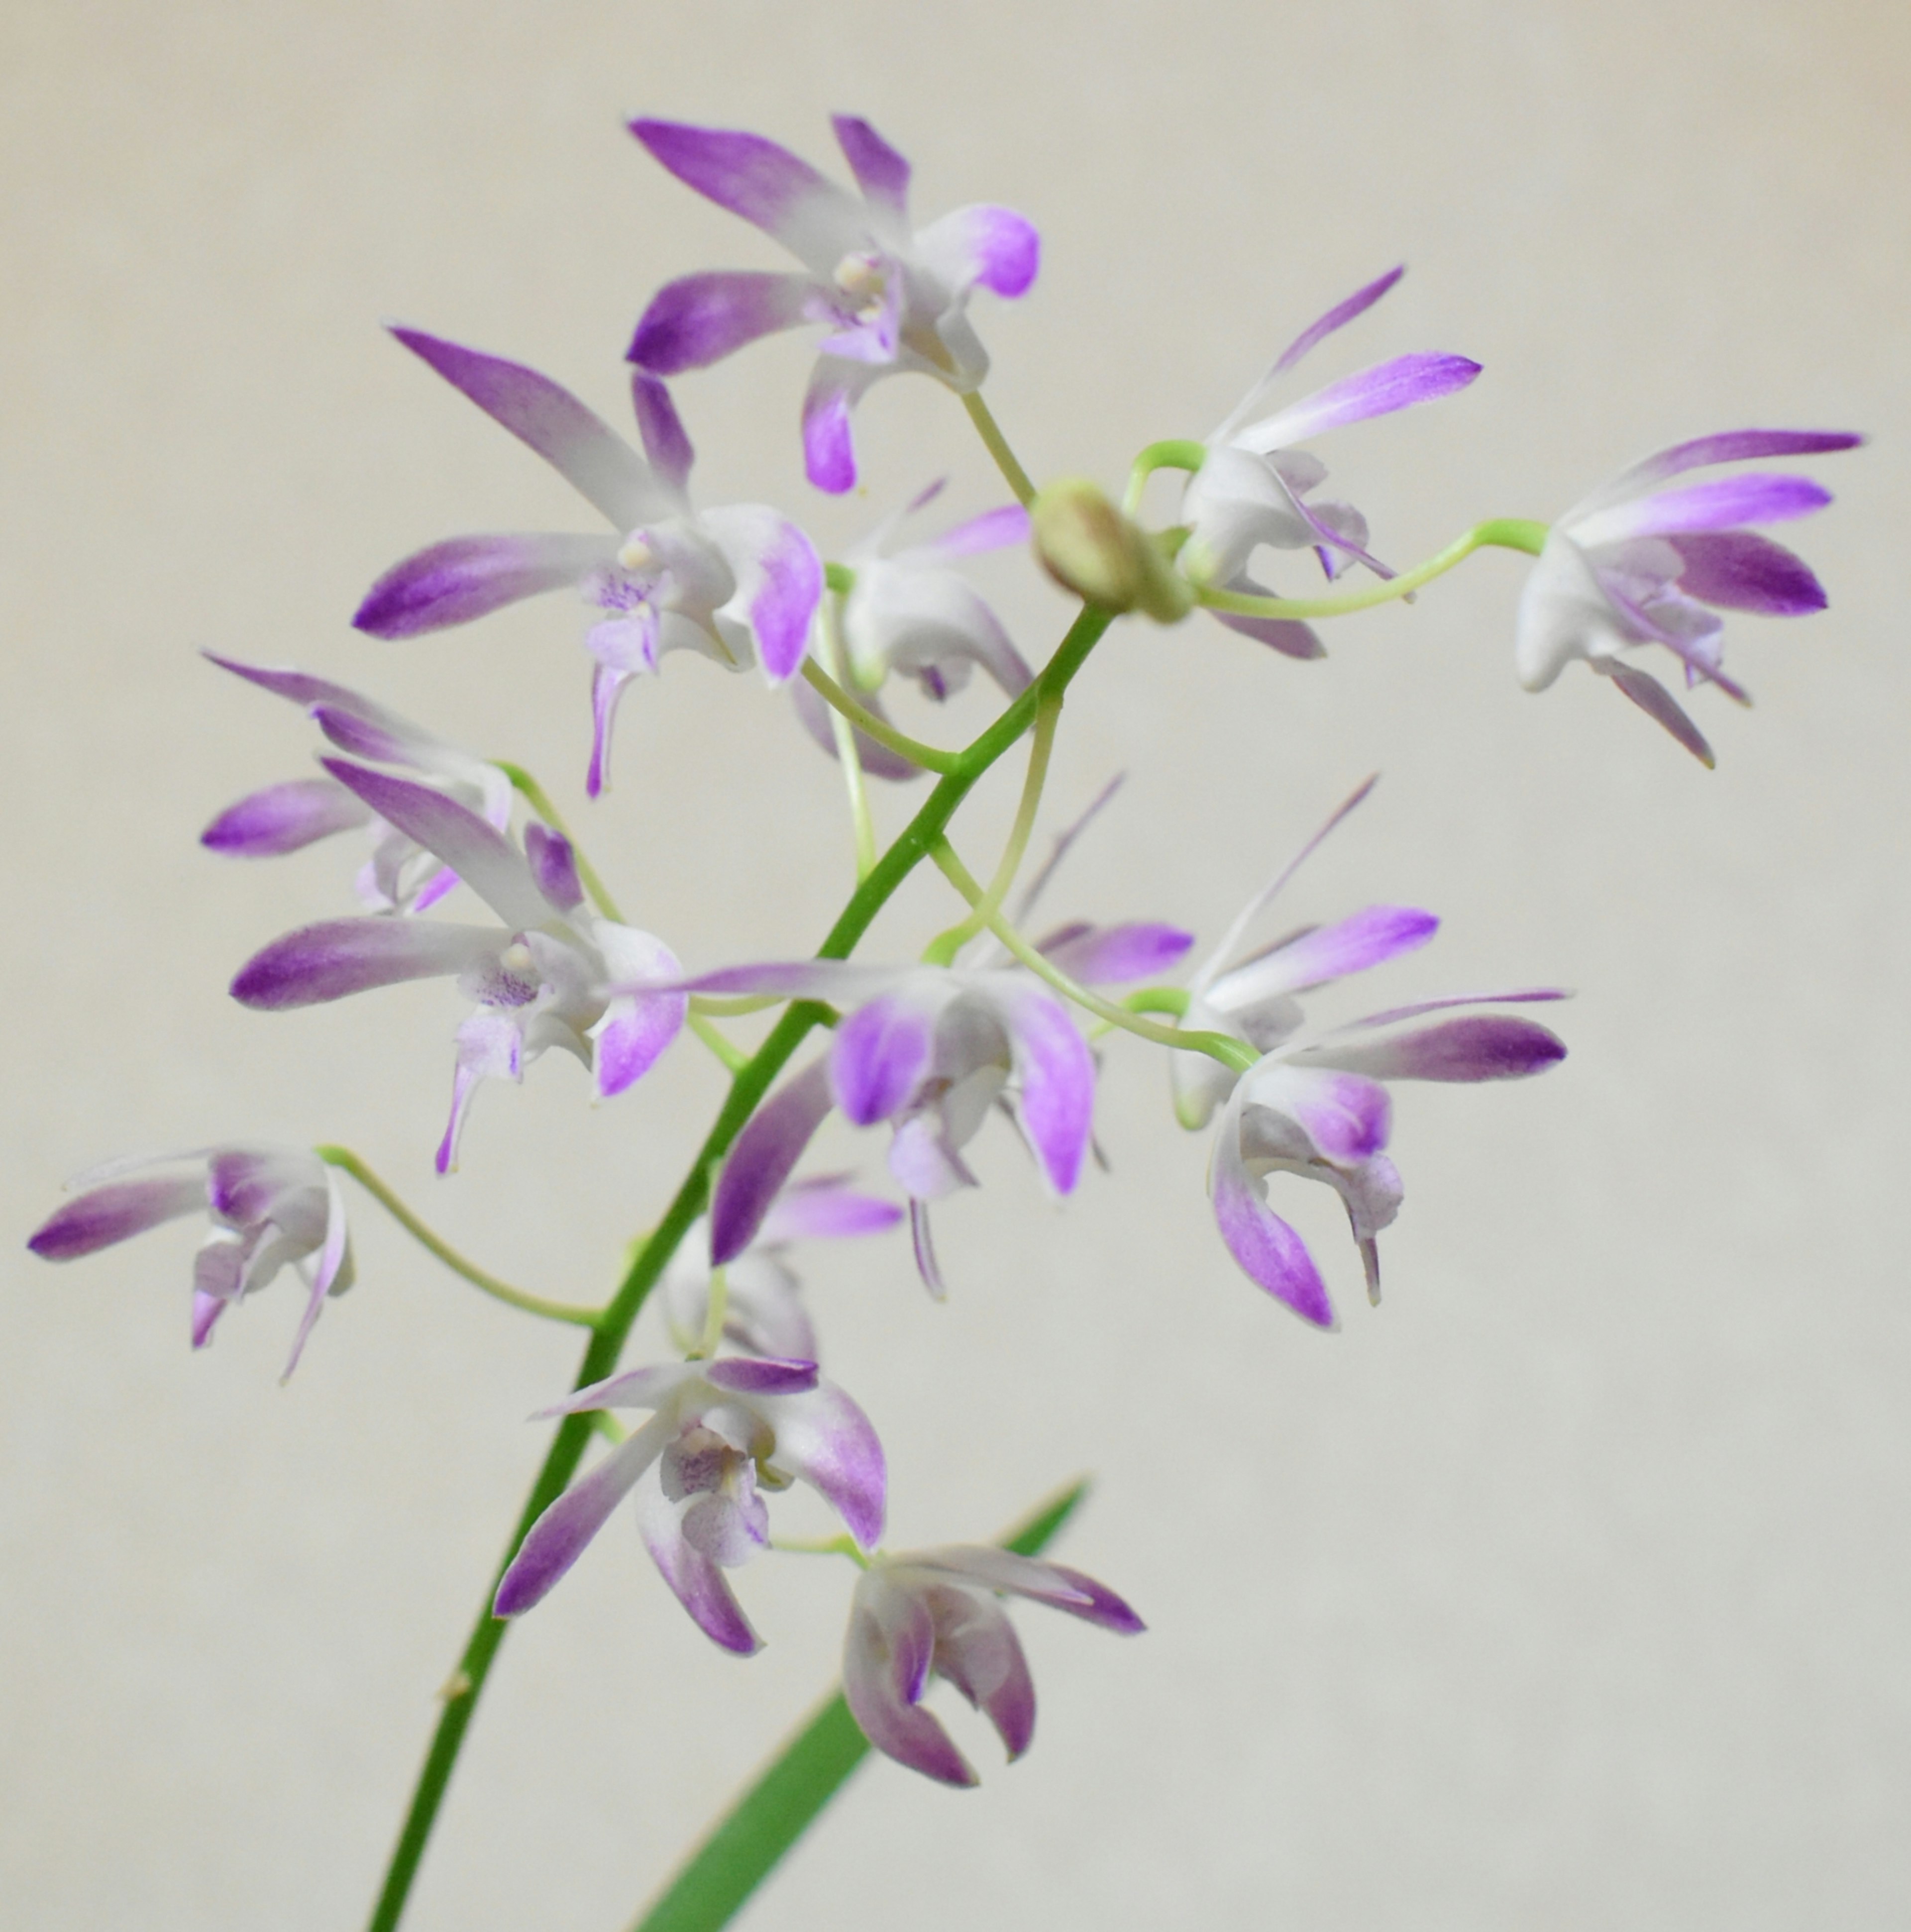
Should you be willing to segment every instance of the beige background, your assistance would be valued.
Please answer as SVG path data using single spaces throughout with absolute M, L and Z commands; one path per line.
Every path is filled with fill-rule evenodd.
M 280 931 L 347 908 L 340 850 L 256 868 L 194 844 L 216 809 L 302 765 L 314 734 L 290 710 L 202 667 L 198 648 L 298 662 L 540 772 L 578 806 L 586 728 L 578 620 L 560 601 L 407 646 L 359 638 L 344 620 L 372 578 L 410 548 L 492 527 L 567 526 L 563 486 L 380 335 L 396 316 L 528 360 L 619 410 L 619 355 L 643 302 L 666 278 L 701 267 L 776 266 L 768 244 L 670 182 L 619 130 L 633 111 L 762 129 L 830 166 L 825 115 L 870 115 L 916 163 L 919 211 L 975 198 L 1026 209 L 1048 255 L 1041 283 L 975 313 L 998 360 L 990 392 L 1030 466 L 1116 478 L 1137 446 L 1200 434 L 1300 324 L 1402 256 L 1402 290 L 1312 366 L 1322 379 L 1409 348 L 1464 350 L 1488 366 L 1444 404 L 1321 444 L 1402 562 L 1495 513 L 1549 517 L 1623 462 L 1685 436 L 1745 422 L 1873 431 L 1872 448 L 1820 469 L 1841 496 L 1800 535 L 1834 608 L 1808 623 L 1732 620 L 1731 663 L 1757 692 L 1750 716 L 1699 700 L 1722 767 L 1709 776 L 1582 674 L 1531 700 L 1511 675 L 1522 564 L 1480 559 L 1411 610 L 1348 622 L 1324 664 L 1297 666 L 1205 621 L 1117 634 L 1071 701 L 1052 796 L 1071 811 L 1113 769 L 1133 775 L 1056 910 L 1179 919 L 1210 937 L 1322 812 L 1368 770 L 1387 780 L 1294 895 L 1293 917 L 1381 898 L 1446 917 L 1433 951 L 1376 979 L 1374 998 L 1560 979 L 1566 1066 L 1521 1089 L 1402 1096 L 1396 1149 L 1409 1186 L 1378 1315 L 1355 1293 L 1352 1256 L 1313 1201 L 1345 1319 L 1333 1338 L 1304 1330 L 1231 1267 L 1201 1192 L 1202 1144 L 1179 1133 L 1152 1055 L 1110 1053 L 1100 1129 L 1114 1165 L 1061 1215 L 996 1134 L 985 1190 L 941 1217 L 951 1301 L 930 1306 L 897 1244 L 817 1256 L 809 1272 L 832 1364 L 882 1428 L 897 1542 L 983 1536 L 1080 1469 L 1101 1485 L 1067 1553 L 1131 1596 L 1153 1627 L 1122 1645 L 1059 1617 L 1022 1618 L 1043 1722 L 1028 1760 L 966 1728 L 981 1791 L 958 1796 L 885 1764 L 867 1771 L 743 1922 L 1321 1928 L 1862 1927 L 1911 1914 L 1911 1333 L 1899 1256 L 1906 709 L 1901 10 L 1846 2 L 1043 6 L 11 4 L 0 22 L 5 210 L 3 640 L 14 1042 L 3 1216 L 23 1238 L 68 1172 L 119 1151 L 253 1136 L 350 1140 L 458 1241 L 548 1292 L 593 1296 L 666 1198 L 718 1091 L 687 1042 L 643 1088 L 591 1110 L 569 1065 L 485 1094 L 462 1172 L 435 1182 L 458 1005 L 441 984 L 283 1018 L 242 1012 L 222 988 Z M 574 1342 L 485 1304 L 358 1213 L 361 1286 L 277 1387 L 293 1298 L 283 1287 L 187 1350 L 182 1229 L 59 1272 L 17 1256 L 0 1304 L 0 1886 L 10 1928 L 334 1928 L 358 1922 L 433 1718 L 432 1694 L 540 1450 Z M 618 1525 L 512 1640 L 415 1900 L 418 1932 L 623 1924 L 726 1796 L 831 1677 L 846 1572 L 789 1559 L 743 1580 L 766 1653 L 740 1666 L 702 1642 Z M 674 661 L 629 696 L 617 771 L 587 837 L 640 920 L 699 964 L 808 947 L 845 884 L 834 772 L 755 683 Z M 828 545 L 951 470 L 956 509 L 999 496 L 940 392 L 882 387 L 859 432 L 870 496 L 822 502 L 800 478 L 794 416 L 808 350 L 798 340 L 685 380 L 706 503 L 761 497 L 796 509 Z M 1017 559 L 987 580 L 1032 655 L 1063 608 Z M 925 885 L 884 929 L 899 949 L 949 916 Z

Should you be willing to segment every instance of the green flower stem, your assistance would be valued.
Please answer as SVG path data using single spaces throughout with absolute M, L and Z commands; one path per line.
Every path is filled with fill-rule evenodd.
M 637 1921 L 631 1932 L 716 1932 L 726 1925 L 866 1756 L 870 1748 L 838 1690 L 825 1700 L 678 1871 L 664 1893 Z M 1086 1493 L 1086 1483 L 1078 1481 L 1050 1500 L 1000 1540 L 1001 1546 L 1026 1556 L 1038 1556 L 1059 1532 Z
M 988 917 L 986 924 L 1015 958 L 1069 1000 L 1106 1022 L 1108 1025 L 1173 1048 L 1203 1052 L 1237 1073 L 1248 1071 L 1260 1057 L 1245 1042 L 1212 1031 L 1182 1030 L 1155 1024 L 1125 1007 L 1106 1000 L 1062 971 L 1026 940 L 999 912 Z M 944 838 L 938 839 L 929 854 L 933 861 L 972 905 L 980 904 L 984 891 Z
M 1198 472 L 1204 464 L 1207 452 L 1204 443 L 1184 440 L 1170 440 L 1155 442 L 1144 448 L 1134 460 L 1122 504 L 1125 513 L 1131 518 L 1137 514 L 1148 478 L 1159 469 L 1176 469 L 1192 473 Z
M 978 389 L 963 394 L 963 404 L 986 447 L 1018 501 L 1026 508 L 1037 494 L 1034 485 L 1014 453 Z
M 950 964 L 963 944 L 984 929 L 990 917 L 1000 910 L 1025 855 L 1044 788 L 1061 704 L 1058 696 L 1038 708 L 1024 787 L 1011 834 L 991 883 L 966 920 L 931 940 L 921 956 L 927 963 Z
M 748 1064 L 750 1054 L 728 1039 L 702 1011 L 693 1006 L 687 1011 L 686 1023 L 690 1030 L 712 1053 L 733 1076 Z
M 398 1924 L 491 1666 L 507 1628 L 489 1609 L 497 1582 L 533 1523 L 568 1486 L 593 1430 L 590 1417 L 575 1414 L 561 1420 L 505 1549 L 456 1670 L 368 1925 L 368 1932 L 392 1932 Z M 612 1373 L 643 1303 L 686 1234 L 708 1206 L 711 1174 L 808 1032 L 825 1019 L 829 1010 L 813 1001 L 792 1004 L 734 1081 L 717 1117 L 657 1228 L 634 1256 L 613 1299 L 599 1317 L 573 1384 L 582 1388 Z M 1031 727 L 1043 700 L 1064 691 L 1112 622 L 1112 613 L 1085 606 L 1035 681 L 963 752 L 849 902 L 816 955 L 822 958 L 846 958 L 880 910 L 928 853 L 975 784 Z
M 516 764 L 501 760 L 491 761 L 545 824 L 569 843 L 579 880 L 598 911 L 605 917 L 619 925 L 626 922 L 603 883 L 545 792 L 531 775 Z
M 1186 988 L 1164 986 L 1143 988 L 1131 994 L 1119 1003 L 1128 1011 L 1136 1013 L 1162 1013 L 1173 1016 L 1178 1020 L 1185 1014 L 1192 996 Z M 1092 1030 L 1090 1038 L 1098 1038 L 1115 1030 L 1112 1022 L 1104 1022 Z
M 1549 526 L 1524 519 L 1494 519 L 1477 525 L 1414 569 L 1365 590 L 1337 596 L 1306 600 L 1257 596 L 1206 587 L 1197 590 L 1198 602 L 1207 608 L 1248 616 L 1306 620 L 1332 617 L 1371 608 L 1408 596 L 1424 584 L 1451 569 L 1476 550 L 1485 547 L 1506 548 L 1537 556 L 1543 548 Z
M 739 1017 L 748 1016 L 783 1004 L 780 995 L 745 995 L 731 997 L 696 994 L 691 995 L 690 1011 L 698 1016 Z
M 512 1286 L 469 1262 L 431 1231 L 367 1165 L 350 1150 L 339 1145 L 324 1144 L 313 1150 L 323 1162 L 351 1175 L 404 1229 L 450 1270 L 492 1298 L 543 1318 L 584 1327 L 594 1327 L 602 1312 L 596 1309 L 555 1301 Z
M 878 718 L 850 694 L 813 658 L 806 658 L 801 670 L 804 677 L 832 708 L 870 737 L 923 768 L 946 776 L 959 770 L 966 753 L 951 752 L 924 744 L 898 730 Z
M 830 714 L 833 735 L 846 784 L 851 812 L 858 884 L 867 879 L 876 863 L 876 841 L 866 778 L 856 741 L 855 727 L 845 712 L 832 706 Z M 827 586 L 818 610 L 818 629 L 827 670 L 840 687 L 848 681 L 840 622 L 840 597 L 833 587 Z

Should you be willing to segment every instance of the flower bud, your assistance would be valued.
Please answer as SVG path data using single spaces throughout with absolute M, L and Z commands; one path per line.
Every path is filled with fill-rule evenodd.
M 1041 490 L 1029 508 L 1036 555 L 1050 575 L 1066 588 L 1104 609 L 1121 613 L 1138 609 L 1163 624 L 1178 622 L 1194 603 L 1192 590 L 1173 568 L 1147 532 L 1119 510 L 1092 481 L 1065 478 Z

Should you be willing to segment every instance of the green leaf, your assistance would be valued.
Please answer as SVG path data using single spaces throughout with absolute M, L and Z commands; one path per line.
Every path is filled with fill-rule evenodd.
M 870 1748 L 838 1692 L 822 1704 L 684 1865 L 660 1898 L 635 1924 L 632 1932 L 716 1932 L 726 1924 L 866 1756 Z M 1028 1556 L 1038 1554 L 1055 1537 L 1086 1493 L 1087 1483 L 1082 1478 L 1065 1488 L 999 1540 L 1002 1546 Z

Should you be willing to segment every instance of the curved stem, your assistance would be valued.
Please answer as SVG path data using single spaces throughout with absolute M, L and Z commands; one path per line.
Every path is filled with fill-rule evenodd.
M 686 1024 L 690 1030 L 732 1075 L 741 1070 L 748 1063 L 749 1054 L 729 1040 L 702 1011 L 693 1005 L 686 1013 Z
M 605 917 L 618 924 L 626 923 L 600 877 L 587 860 L 566 823 L 537 781 L 522 767 L 500 759 L 491 761 L 548 827 L 565 838 L 570 845 L 579 880 L 598 911 Z
M 867 782 L 856 742 L 855 728 L 843 711 L 832 706 L 831 715 L 833 735 L 849 797 L 855 846 L 857 879 L 859 884 L 873 868 L 876 859 L 874 830 L 871 818 Z M 830 675 L 840 686 L 846 682 L 846 658 L 842 640 L 839 594 L 831 585 L 819 602 L 817 620 L 822 650 Z
M 369 1932 L 392 1932 L 401 1918 L 473 1715 L 507 1626 L 490 1612 L 497 1585 L 531 1526 L 568 1485 L 593 1430 L 590 1417 L 573 1414 L 560 1422 L 497 1565 L 450 1685 L 368 1928 Z M 632 1325 L 665 1267 L 708 1203 L 711 1175 L 809 1030 L 825 1019 L 829 1010 L 813 1001 L 792 1004 L 734 1080 L 722 1108 L 657 1227 L 634 1256 L 613 1299 L 602 1313 L 580 1363 L 574 1388 L 604 1378 L 614 1370 Z M 973 785 L 1030 728 L 1043 699 L 1065 690 L 1113 620 L 1110 614 L 1086 606 L 1033 684 L 964 750 L 848 902 L 817 952 L 819 958 L 846 958 L 879 911 L 928 853 Z
M 804 661 L 801 674 L 830 706 L 870 737 L 924 768 L 945 776 L 959 769 L 963 754 L 948 752 L 924 743 L 894 728 L 858 702 L 812 658 Z
M 1454 567 L 1477 549 L 1486 547 L 1507 548 L 1537 556 L 1544 546 L 1549 526 L 1525 520 L 1504 518 L 1481 523 L 1414 569 L 1373 586 L 1339 596 L 1307 599 L 1257 596 L 1214 588 L 1200 588 L 1197 599 L 1204 608 L 1248 616 L 1306 620 L 1329 617 L 1363 610 L 1402 598 Z
M 1131 1010 L 1104 999 L 1057 968 L 997 912 L 989 916 L 984 923 L 1016 958 L 1069 1000 L 1106 1022 L 1109 1026 L 1173 1048 L 1203 1052 L 1237 1073 L 1249 1070 L 1260 1058 L 1249 1045 L 1221 1034 L 1203 1030 L 1185 1030 L 1161 1026 L 1138 1017 Z M 937 839 L 929 856 L 971 904 L 979 906 L 984 895 L 982 889 L 944 838 Z
M 963 394 L 961 400 L 993 459 L 1020 504 L 1026 508 L 1037 494 L 1034 485 L 1012 451 L 978 389 Z
M 351 1175 L 410 1234 L 450 1270 L 492 1298 L 544 1318 L 584 1327 L 595 1327 L 602 1310 L 558 1302 L 512 1287 L 467 1260 L 432 1232 L 356 1154 L 341 1145 L 325 1144 L 313 1150 L 324 1162 Z
M 1125 513 L 1131 517 L 1137 514 L 1146 482 L 1152 474 L 1161 469 L 1175 469 L 1194 474 L 1203 466 L 1207 453 L 1205 444 L 1186 440 L 1169 440 L 1151 444 L 1136 456 L 1122 503 Z

